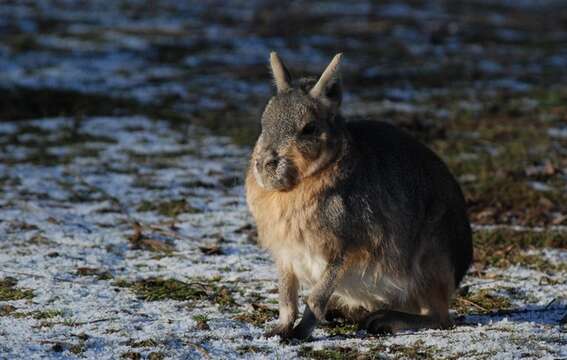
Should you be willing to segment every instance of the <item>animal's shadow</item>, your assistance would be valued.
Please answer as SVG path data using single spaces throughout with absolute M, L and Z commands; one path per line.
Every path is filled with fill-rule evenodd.
M 492 323 L 496 323 L 505 319 L 510 322 L 524 323 L 534 323 L 544 325 L 558 326 L 567 324 L 567 304 L 552 304 L 546 305 L 528 305 L 521 307 L 510 309 L 503 309 L 481 314 L 477 314 L 473 313 L 459 316 L 453 316 L 454 323 L 455 327 L 452 329 L 457 329 L 461 326 L 467 326 L 488 325 Z M 331 319 L 327 324 L 328 329 L 345 326 L 353 325 L 351 322 L 340 319 Z M 337 337 L 344 338 L 357 338 L 361 336 L 358 332 L 351 334 L 332 335 L 331 338 Z M 409 331 L 413 334 L 417 334 L 421 331 Z
M 546 305 L 527 305 L 519 308 L 498 310 L 483 314 L 473 314 L 463 315 L 455 318 L 455 326 L 470 325 L 484 325 L 506 319 L 512 322 L 528 322 L 547 325 L 556 325 L 565 324 L 567 317 L 567 306 L 564 304 L 558 304 L 554 306 Z

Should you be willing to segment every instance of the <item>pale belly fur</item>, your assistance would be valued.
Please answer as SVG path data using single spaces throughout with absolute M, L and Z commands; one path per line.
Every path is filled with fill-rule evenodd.
M 353 308 L 357 308 L 362 307 L 369 311 L 374 311 L 383 307 L 390 302 L 393 297 L 400 295 L 401 289 L 398 285 L 387 276 L 381 273 L 379 265 L 359 266 L 355 265 L 349 269 L 337 285 L 333 296 L 341 305 Z M 286 263 L 290 264 L 300 283 L 304 288 L 309 289 L 315 285 L 322 276 L 328 262 L 321 256 L 311 253 L 304 248 L 300 249 L 292 249 L 278 254 L 278 257 Z

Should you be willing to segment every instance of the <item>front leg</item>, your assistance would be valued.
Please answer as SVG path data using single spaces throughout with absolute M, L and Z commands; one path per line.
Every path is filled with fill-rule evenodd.
M 278 335 L 284 339 L 290 337 L 293 326 L 297 318 L 298 310 L 297 302 L 298 298 L 298 279 L 289 266 L 279 265 L 279 323 L 272 329 L 265 333 L 266 338 Z
M 347 265 L 343 257 L 337 257 L 327 265 L 321 278 L 312 289 L 307 299 L 304 312 L 301 321 L 292 331 L 291 337 L 298 339 L 304 339 L 310 336 L 318 321 L 324 321 L 327 305 L 331 296 L 335 290 L 338 283 L 346 271 Z

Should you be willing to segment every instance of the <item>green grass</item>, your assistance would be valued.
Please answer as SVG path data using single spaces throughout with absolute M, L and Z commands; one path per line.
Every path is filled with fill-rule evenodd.
M 124 283 L 120 282 L 115 283 L 115 285 L 128 288 L 134 292 L 139 298 L 148 301 L 173 300 L 181 301 L 194 300 L 200 300 L 207 297 L 206 287 L 203 287 L 186 283 L 175 279 L 151 278 L 147 279 Z
M 49 309 L 47 310 L 39 310 L 26 313 L 18 312 L 12 314 L 13 317 L 18 318 L 32 318 L 38 320 L 45 320 L 50 319 L 56 317 L 63 317 L 65 313 L 61 310 L 53 309 Z
M 209 279 L 197 278 L 190 282 L 185 282 L 174 279 L 154 278 L 149 278 L 131 282 L 124 280 L 118 280 L 114 282 L 115 286 L 128 288 L 136 294 L 138 298 L 147 301 L 161 301 L 165 300 L 188 301 L 194 301 L 207 300 L 218 305 L 222 308 L 227 308 L 236 305 L 230 289 L 224 286 L 217 284 L 218 280 L 213 278 Z
M 322 349 L 314 349 L 310 346 L 302 346 L 298 352 L 298 355 L 303 358 L 319 360 L 349 360 L 368 359 L 372 359 L 371 357 L 367 357 L 362 353 L 358 350 L 353 348 L 347 347 L 334 347 Z
M 27 289 L 16 288 L 17 280 L 13 278 L 9 277 L 4 277 L 6 278 L 0 279 L 0 301 L 6 301 L 28 299 L 32 299 L 34 296 L 33 290 Z
M 374 357 L 369 357 L 369 359 L 383 359 L 387 353 L 387 358 L 400 359 L 421 359 L 425 360 L 434 359 L 442 359 L 447 358 L 439 354 L 439 350 L 437 347 L 425 344 L 423 340 L 416 340 L 413 344 L 403 345 L 394 344 L 386 345 L 382 343 L 372 347 L 368 352 Z
M 474 242 L 476 248 L 499 248 L 513 245 L 522 249 L 539 248 L 548 248 L 567 249 L 567 238 L 564 232 L 550 230 L 540 231 L 517 231 L 513 230 L 496 228 L 488 230 L 476 230 L 474 233 Z
M 478 291 L 461 296 L 460 296 L 455 299 L 452 307 L 454 309 L 459 313 L 464 314 L 473 312 L 474 313 L 486 313 L 500 310 L 509 309 L 512 305 L 508 297 L 496 295 L 492 290 L 486 289 L 481 289 Z
M 269 347 L 260 346 L 252 345 L 244 345 L 240 346 L 236 349 L 238 353 L 242 355 L 245 354 L 252 354 L 269 353 L 270 349 Z
M 265 305 L 252 303 L 253 311 L 244 313 L 237 314 L 234 318 L 235 320 L 242 321 L 252 324 L 256 326 L 264 326 L 265 323 L 277 317 L 278 315 L 278 310 L 270 308 Z
M 146 212 L 151 211 L 159 213 L 161 215 L 169 217 L 175 217 L 182 214 L 186 213 L 191 214 L 199 212 L 199 210 L 193 207 L 188 203 L 186 199 L 174 199 L 176 200 L 163 201 L 159 202 L 153 201 L 145 201 L 138 205 L 137 210 L 141 212 Z
M 107 270 L 100 269 L 98 268 L 81 267 L 77 268 L 76 273 L 79 276 L 94 276 L 99 280 L 109 280 L 113 278 L 112 274 Z
M 330 324 L 324 327 L 324 328 L 330 336 L 351 336 L 355 334 L 359 327 L 355 324 L 347 323 L 330 323 Z
M 196 327 L 201 330 L 209 330 L 210 328 L 208 324 L 209 318 L 206 314 L 199 314 L 192 317 L 192 319 L 197 323 Z
M 133 347 L 137 348 L 156 347 L 159 343 L 159 342 L 153 339 L 147 339 L 138 341 L 130 340 L 127 343 L 127 345 Z
M 567 264 L 554 264 L 537 255 L 529 255 L 525 253 L 527 250 L 548 248 L 567 249 L 567 237 L 561 232 L 548 230 L 546 231 L 517 231 L 499 228 L 492 230 L 475 230 L 474 237 L 475 261 L 483 268 L 490 266 L 505 268 L 514 265 L 519 265 L 541 271 L 567 271 Z

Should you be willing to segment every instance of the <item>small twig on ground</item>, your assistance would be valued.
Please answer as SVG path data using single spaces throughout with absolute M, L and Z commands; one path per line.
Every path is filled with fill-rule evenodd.
M 483 311 L 484 312 L 489 312 L 489 310 L 482 306 L 472 301 L 465 298 L 459 297 L 458 296 L 457 300 L 473 306 Z
M 547 310 L 552 304 L 556 302 L 557 298 L 552 299 L 547 305 L 546 305 L 544 309 Z

